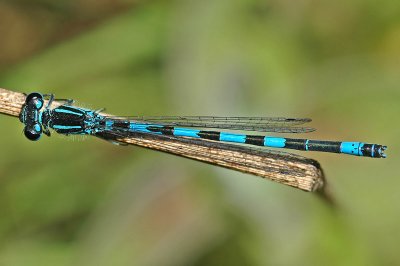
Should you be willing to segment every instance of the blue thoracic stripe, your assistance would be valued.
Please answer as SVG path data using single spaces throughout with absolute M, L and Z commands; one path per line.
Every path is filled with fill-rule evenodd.
M 278 148 L 284 148 L 285 146 L 286 139 L 285 138 L 273 137 L 265 137 L 264 140 L 264 146 Z
M 59 113 L 63 113 L 72 114 L 80 116 L 84 115 L 82 114 L 84 113 L 80 110 L 76 108 L 78 110 L 82 112 L 77 112 L 69 110 L 67 110 L 64 108 L 58 107 L 60 108 L 56 108 L 52 111 Z
M 41 125 L 42 124 L 43 114 L 43 112 L 40 112 L 38 115 L 38 121 Z
M 53 125 L 53 128 L 56 129 L 80 129 L 83 127 L 79 126 L 73 126 L 57 125 Z
M 173 135 L 176 136 L 190 137 L 194 138 L 198 138 L 201 137 L 197 134 L 201 131 L 200 130 L 196 130 L 184 128 L 179 128 L 175 127 L 173 131 Z
M 221 132 L 220 135 L 220 141 L 232 142 L 239 143 L 245 143 L 246 141 L 246 135 L 236 134 L 231 133 L 227 133 Z

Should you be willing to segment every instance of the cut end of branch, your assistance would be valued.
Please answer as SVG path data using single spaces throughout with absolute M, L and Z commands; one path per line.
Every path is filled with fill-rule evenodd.
M 6 114 L 7 115 L 14 116 L 18 117 L 21 111 L 22 105 L 24 104 L 25 100 L 25 96 L 23 93 L 15 92 L 0 88 L 0 113 Z

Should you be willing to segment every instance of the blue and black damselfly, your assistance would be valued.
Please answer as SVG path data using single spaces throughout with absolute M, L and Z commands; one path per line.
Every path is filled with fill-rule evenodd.
M 93 110 L 72 106 L 73 100 L 57 100 L 63 104 L 53 107 L 54 95 L 43 95 L 39 93 L 30 93 L 26 98 L 20 114 L 20 120 L 25 125 L 24 133 L 27 138 L 34 141 L 39 139 L 43 134 L 50 136 L 50 129 L 62 135 L 93 135 L 115 143 L 127 143 L 120 141 L 127 138 L 132 139 L 152 149 L 160 150 L 174 154 L 200 160 L 234 169 L 259 175 L 255 169 L 251 171 L 245 168 L 250 166 L 256 169 L 269 166 L 263 160 L 263 154 L 274 155 L 283 159 L 306 158 L 287 153 L 274 152 L 256 147 L 265 147 L 347 154 L 351 155 L 375 158 L 385 158 L 386 146 L 359 142 L 351 142 L 316 140 L 277 137 L 260 135 L 234 133 L 231 131 L 273 132 L 280 133 L 308 133 L 315 129 L 301 126 L 311 119 L 256 117 L 222 117 L 200 116 L 132 117 L 118 117 L 101 114 L 101 110 Z M 230 166 L 236 164 L 234 168 Z

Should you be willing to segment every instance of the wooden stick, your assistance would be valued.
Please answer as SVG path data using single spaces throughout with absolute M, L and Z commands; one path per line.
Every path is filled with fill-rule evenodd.
M 6 114 L 7 115 L 14 116 L 18 117 L 25 100 L 25 95 L 22 93 L 15 92 L 0 88 L 0 113 Z

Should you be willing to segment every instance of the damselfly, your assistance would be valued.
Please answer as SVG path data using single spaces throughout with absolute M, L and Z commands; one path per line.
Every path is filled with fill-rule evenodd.
M 73 100 L 60 100 L 63 104 L 52 108 L 54 94 L 45 95 L 35 92 L 27 96 L 20 115 L 20 121 L 25 125 L 24 134 L 30 140 L 38 140 L 43 134 L 50 136 L 50 129 L 62 135 L 93 135 L 114 142 L 127 143 L 120 141 L 127 138 L 142 142 L 146 142 L 150 148 L 196 159 L 196 153 L 205 158 L 211 158 L 207 162 L 218 165 L 226 166 L 226 162 L 235 163 L 246 155 L 246 160 L 236 169 L 245 172 L 248 165 L 255 164 L 263 158 L 263 154 L 281 156 L 289 158 L 301 158 L 288 153 L 277 153 L 267 150 L 262 151 L 254 146 L 264 147 L 337 153 L 376 158 L 385 158 L 386 146 L 361 142 L 351 142 L 316 140 L 267 136 L 260 134 L 243 134 L 231 131 L 273 132 L 280 133 L 308 133 L 315 129 L 301 126 L 312 120 L 305 118 L 237 117 L 185 116 L 143 117 L 118 117 L 102 114 L 100 110 L 93 110 L 72 106 Z M 233 154 L 236 158 L 226 158 Z M 190 151 L 194 156 L 187 156 Z M 262 167 L 266 167 L 265 163 Z

